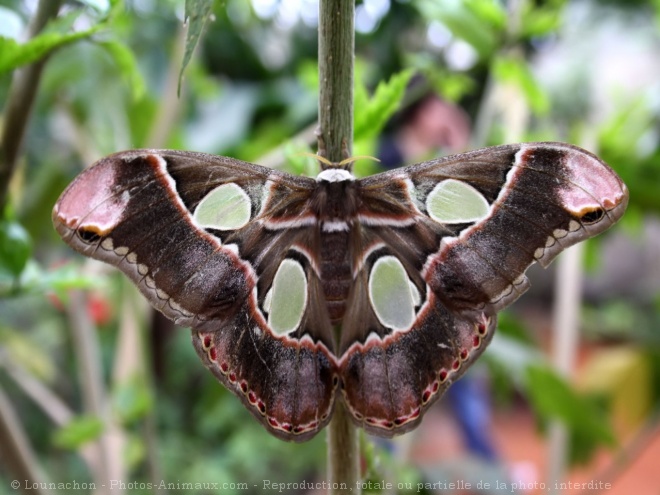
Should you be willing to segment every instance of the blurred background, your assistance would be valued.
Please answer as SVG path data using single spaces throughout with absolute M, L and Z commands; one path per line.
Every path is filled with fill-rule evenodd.
M 16 114 L 29 118 L 14 170 L 0 186 L 9 196 L 0 224 L 0 494 L 15 492 L 9 483 L 78 482 L 82 493 L 110 493 L 101 480 L 121 480 L 130 493 L 262 493 L 263 481 L 290 482 L 324 480 L 325 434 L 305 444 L 287 444 L 269 436 L 236 399 L 207 372 L 196 357 L 187 329 L 175 328 L 148 308 L 131 284 L 115 270 L 76 255 L 61 242 L 51 226 L 50 210 L 63 188 L 85 167 L 111 152 L 140 147 L 185 149 L 227 155 L 301 174 L 316 174 L 316 164 L 296 153 L 316 149 L 318 0 L 218 0 L 177 90 L 185 50 L 184 1 L 166 0 L 67 0 L 39 37 L 29 41 L 29 26 L 47 0 L 0 0 L 0 122 L 3 152 L 19 143 L 9 137 L 21 126 Z M 362 0 L 356 6 L 355 155 L 380 156 L 384 163 L 358 161 L 357 173 L 367 174 L 433 157 L 506 142 L 558 140 L 580 145 L 598 154 L 616 170 L 630 188 L 630 205 L 622 221 L 612 231 L 564 254 L 549 270 L 530 269 L 532 289 L 501 316 L 497 336 L 480 361 L 426 416 L 420 428 L 391 442 L 361 436 L 365 480 L 391 481 L 393 489 L 374 489 L 371 493 L 591 493 L 657 495 L 660 476 L 660 220 L 660 0 Z M 35 61 L 44 66 L 34 100 L 21 91 L 20 70 Z M 219 483 L 220 490 L 204 487 L 164 489 L 160 483 Z M 69 493 L 74 487 L 51 490 L 30 484 L 31 493 Z

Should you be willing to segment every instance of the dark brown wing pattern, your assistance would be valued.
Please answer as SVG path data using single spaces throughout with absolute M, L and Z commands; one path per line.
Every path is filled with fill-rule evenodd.
M 289 253 L 292 243 L 285 230 L 271 230 L 266 223 L 275 220 L 305 223 L 304 219 L 291 214 L 316 185 L 313 179 L 291 177 L 276 171 L 226 158 L 183 152 L 146 150 L 121 153 L 105 158 L 79 176 L 62 195 L 53 212 L 54 225 L 65 241 L 81 253 L 112 264 L 128 275 L 152 304 L 175 322 L 191 327 L 194 346 L 204 363 L 225 386 L 236 394 L 253 414 L 273 433 L 285 439 L 307 439 L 330 420 L 338 380 L 331 345 L 331 328 L 326 316 L 321 325 L 313 325 L 306 319 L 301 322 L 298 339 L 273 332 L 263 309 L 264 296 L 257 287 L 270 285 L 275 275 L 272 269 Z M 197 212 L 202 200 L 223 185 L 240 185 L 240 191 L 229 190 L 230 210 L 247 209 L 239 218 L 210 219 Z M 309 316 L 325 315 L 323 298 L 311 297 L 306 309 Z M 308 263 L 305 270 L 311 293 L 319 283 Z M 201 229 L 200 223 L 216 226 Z
M 344 397 L 355 418 L 371 432 L 384 435 L 407 431 L 418 424 L 424 411 L 456 380 L 483 351 L 494 333 L 497 312 L 520 296 L 529 287 L 524 272 L 537 260 L 545 267 L 561 250 L 610 227 L 623 215 L 629 195 L 624 184 L 608 166 L 586 151 L 561 143 L 534 143 L 491 148 L 437 160 L 360 180 L 362 203 L 358 236 L 364 240 L 364 246 L 353 254 L 359 267 L 343 326 L 340 366 Z M 379 317 L 374 293 L 367 284 L 379 259 L 398 259 L 419 297 L 403 303 L 394 296 L 384 297 L 385 305 Z M 386 309 L 390 300 L 402 312 L 413 306 L 402 326 Z M 397 324 L 387 326 L 388 319 Z M 402 291 L 397 285 L 392 291 Z
M 228 158 L 186 152 L 151 150 L 124 152 L 107 157 L 79 176 L 60 198 L 53 211 L 54 224 L 65 241 L 81 253 L 111 263 L 128 275 L 156 308 L 178 323 L 192 327 L 193 345 L 207 366 L 275 436 L 289 440 L 308 440 L 329 421 L 338 389 L 357 423 L 374 433 L 387 436 L 407 431 L 419 423 L 424 412 L 483 351 L 494 333 L 496 312 L 513 301 L 528 287 L 524 272 L 535 260 L 545 265 L 564 248 L 611 226 L 623 213 L 628 198 L 625 186 L 609 167 L 584 150 L 558 143 L 536 143 L 484 149 L 357 180 L 349 172 L 329 168 L 315 179 L 297 177 Z M 333 325 L 341 328 L 338 348 L 333 341 Z

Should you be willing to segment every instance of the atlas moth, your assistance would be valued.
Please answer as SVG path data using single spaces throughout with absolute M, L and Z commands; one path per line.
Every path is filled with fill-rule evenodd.
M 53 210 L 54 225 L 66 243 L 83 254 L 110 263 L 126 274 L 155 308 L 180 325 L 191 327 L 193 345 L 203 362 L 270 432 L 284 440 L 309 440 L 329 422 L 336 401 L 343 401 L 356 424 L 377 435 L 390 436 L 414 429 L 426 411 L 479 356 L 494 335 L 497 312 L 517 299 L 529 286 L 525 272 L 535 261 L 546 267 L 562 249 L 610 228 L 623 214 L 629 197 L 626 186 L 606 164 L 587 151 L 563 143 L 530 143 L 492 147 L 421 163 L 359 179 L 352 174 L 351 162 L 323 163 L 317 178 L 300 177 L 226 157 L 183 151 L 153 150 L 124 151 L 104 158 L 83 173 L 64 191 Z

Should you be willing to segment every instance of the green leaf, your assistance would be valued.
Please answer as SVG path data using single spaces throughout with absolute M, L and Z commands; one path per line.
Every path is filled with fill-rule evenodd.
M 102 287 L 106 278 L 84 273 L 79 265 L 72 263 L 67 263 L 58 267 L 45 270 L 33 259 L 29 259 L 17 282 L 16 277 L 0 269 L 0 297 L 11 296 L 15 297 L 23 295 L 52 293 L 66 304 L 68 300 L 69 291 L 73 289 L 86 289 Z
M 75 418 L 67 424 L 56 431 L 53 437 L 53 444 L 59 448 L 74 450 L 86 443 L 97 439 L 103 431 L 103 423 L 98 417 L 86 416 L 80 416 Z
M 133 434 L 128 434 L 126 443 L 123 452 L 123 457 L 127 467 L 130 471 L 139 469 L 141 463 L 145 460 L 147 453 L 145 442 L 143 437 Z
M 405 94 L 408 83 L 413 74 L 413 70 L 409 69 L 394 75 L 386 82 L 380 82 L 372 98 L 368 99 L 366 91 L 362 85 L 358 84 L 355 89 L 355 110 L 354 137 L 356 141 L 378 135 L 391 116 L 398 110 Z
M 66 293 L 71 290 L 76 290 L 88 289 L 102 286 L 104 279 L 95 275 L 86 273 L 81 270 L 81 266 L 73 263 L 67 263 L 65 264 L 45 271 L 37 266 L 33 268 L 33 272 L 30 277 L 25 277 L 25 284 L 36 291 L 47 291 L 51 290 L 66 300 Z
M 0 273 L 10 274 L 14 278 L 19 276 L 23 271 L 30 256 L 32 251 L 32 242 L 26 230 L 17 222 L 6 220 L 0 221 Z
M 499 1 L 487 0 L 463 0 L 466 7 L 475 17 L 500 31 L 504 31 L 507 26 L 507 13 L 503 3 Z
M 405 56 L 405 65 L 416 69 L 416 72 L 420 73 L 429 81 L 431 88 L 435 90 L 442 98 L 454 102 L 458 102 L 466 96 L 473 93 L 477 86 L 473 76 L 465 73 L 459 73 L 451 71 L 441 66 L 437 62 L 437 58 L 428 54 L 417 53 Z
M 533 6 L 530 4 L 526 4 L 526 8 L 523 10 L 520 35 L 526 38 L 545 36 L 558 30 L 561 24 L 561 9 L 556 6 L 542 7 Z
M 10 363 L 14 363 L 21 368 L 22 371 L 46 383 L 52 384 L 58 377 L 59 370 L 56 362 L 56 358 L 48 347 L 41 341 L 35 338 L 34 332 L 25 332 L 15 327 L 6 327 L 2 325 L 6 322 L 0 322 L 0 346 L 3 350 L 2 354 L 6 354 L 2 359 L 8 359 Z
M 113 40 L 108 41 L 104 41 L 97 43 L 102 47 L 112 56 L 119 69 L 121 74 L 127 81 L 130 87 L 132 96 L 134 100 L 138 100 L 142 98 L 146 91 L 146 87 L 145 82 L 139 70 L 137 62 L 132 51 L 125 43 Z
M 593 401 L 577 394 L 561 376 L 549 368 L 535 365 L 528 368 L 526 375 L 526 387 L 527 395 L 537 414 L 544 420 L 557 419 L 563 422 L 569 430 L 573 439 L 572 449 L 574 454 L 578 454 L 579 460 L 586 460 L 598 444 L 615 445 L 615 439 L 612 429 L 602 410 L 596 407 Z
M 153 398 L 148 385 L 143 377 L 139 376 L 134 376 L 119 385 L 113 392 L 113 408 L 121 420 L 125 423 L 131 423 L 144 417 L 153 407 Z
M 501 5 L 493 0 L 444 0 L 440 3 L 436 0 L 420 0 L 415 4 L 420 11 L 427 19 L 439 21 L 449 29 L 453 35 L 469 43 L 479 54 L 481 58 L 488 58 L 497 50 L 502 40 L 506 22 L 506 14 Z
M 523 344 L 532 346 L 534 345 L 534 341 L 529 330 L 523 321 L 513 313 L 509 311 L 504 311 L 498 314 L 497 328 L 498 336 L 505 336 Z
M 639 141 L 655 124 L 655 113 L 647 95 L 641 92 L 616 102 L 618 107 L 616 112 L 611 112 L 608 119 L 599 126 L 599 138 L 602 142 L 602 146 L 610 150 L 615 149 L 620 157 L 626 159 L 639 148 Z
M 445 76 L 437 80 L 433 80 L 434 86 L 442 97 L 453 102 L 457 102 L 467 94 L 469 94 L 475 90 L 475 82 L 473 78 L 466 74 L 445 72 Z
M 499 81 L 512 84 L 518 87 L 525 97 L 527 103 L 534 112 L 541 115 L 547 114 L 550 108 L 550 101 L 548 96 L 542 88 L 538 84 L 533 75 L 523 60 L 516 57 L 507 57 L 503 56 L 495 59 L 493 66 L 493 72 L 495 76 Z
M 507 377 L 512 382 L 517 386 L 521 387 L 525 384 L 523 380 L 526 375 L 526 370 L 530 367 L 543 360 L 543 357 L 537 348 L 505 333 L 498 330 L 485 355 L 490 362 L 494 362 Z
M 183 73 L 189 62 L 200 37 L 205 24 L 211 14 L 213 4 L 213 0 L 186 0 L 185 7 L 185 20 L 188 24 L 188 29 L 186 38 L 184 55 L 180 71 L 177 94 L 180 94 L 180 90 L 182 81 Z
M 28 42 L 21 44 L 12 39 L 0 37 L 0 74 L 11 71 L 21 66 L 38 61 L 50 54 L 55 49 L 65 45 L 91 36 L 104 26 L 102 24 L 98 24 L 93 27 L 85 31 L 70 33 L 45 32 L 33 38 Z

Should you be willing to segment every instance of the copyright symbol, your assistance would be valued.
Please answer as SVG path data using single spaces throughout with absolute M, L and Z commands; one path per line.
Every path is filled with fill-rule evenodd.
M 17 480 L 15 480 L 11 482 L 11 487 L 14 489 L 18 489 L 20 486 L 20 482 Z

